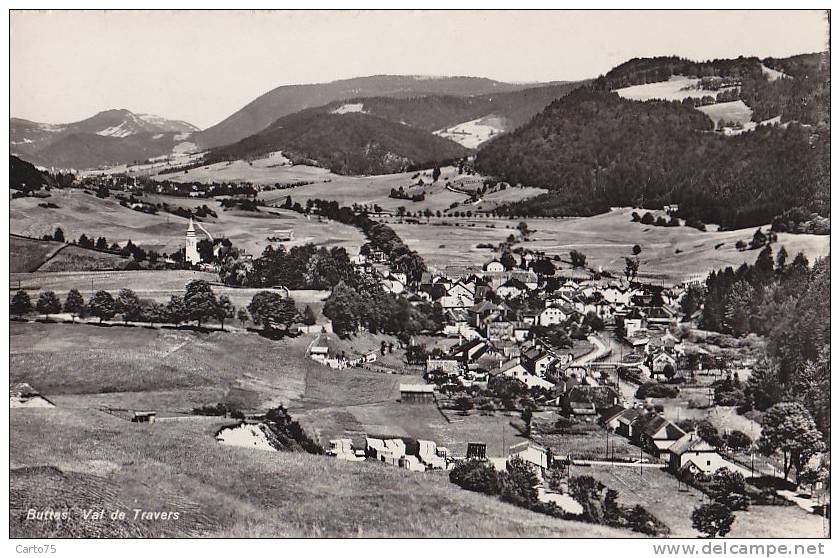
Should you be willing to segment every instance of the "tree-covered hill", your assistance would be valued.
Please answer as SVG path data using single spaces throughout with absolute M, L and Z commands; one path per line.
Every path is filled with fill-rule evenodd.
M 40 170 L 30 163 L 12 155 L 10 156 L 9 179 L 9 185 L 12 190 L 26 191 L 38 190 L 45 186 L 55 186 L 55 181 L 47 173 Z
M 401 172 L 423 164 L 445 161 L 465 156 L 470 151 L 450 140 L 436 136 L 427 131 L 359 112 L 336 114 L 317 109 L 312 109 L 283 117 L 261 132 L 231 145 L 212 150 L 206 157 L 207 162 L 253 158 L 275 151 L 281 151 L 293 160 L 311 161 L 336 173 L 368 175 Z
M 554 102 L 522 128 L 490 141 L 481 148 L 476 158 L 476 170 L 511 183 L 548 188 L 552 192 L 508 207 L 510 214 L 587 215 L 603 211 L 612 206 L 635 206 L 658 208 L 666 204 L 679 204 L 682 215 L 732 228 L 765 224 L 787 209 L 798 207 L 829 216 L 829 130 L 821 124 L 802 125 L 792 120 L 781 126 L 760 126 L 754 131 L 730 137 L 714 132 L 712 121 L 689 105 L 678 102 L 625 100 L 610 91 L 610 85 L 627 85 L 643 79 L 660 79 L 667 73 L 679 72 L 680 59 L 657 59 L 639 64 L 635 74 L 621 67 L 587 87 L 581 88 Z M 773 82 L 794 82 L 794 76 Z M 733 69 L 752 65 L 732 63 Z

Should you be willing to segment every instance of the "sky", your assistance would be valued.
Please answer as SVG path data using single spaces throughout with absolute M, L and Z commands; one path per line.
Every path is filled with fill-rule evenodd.
M 676 55 L 696 60 L 742 56 L 777 57 L 827 50 L 828 24 L 822 11 L 594 12 L 554 11 L 550 12 L 436 11 L 365 12 L 361 11 L 255 12 L 16 11 L 11 14 L 10 70 L 11 115 L 41 122 L 58 123 L 78 121 L 105 109 L 118 108 L 185 120 L 203 129 L 222 120 L 257 97 L 280 85 L 323 82 L 359 76 L 382 74 L 481 76 L 509 82 L 531 82 L 593 78 L 632 57 Z

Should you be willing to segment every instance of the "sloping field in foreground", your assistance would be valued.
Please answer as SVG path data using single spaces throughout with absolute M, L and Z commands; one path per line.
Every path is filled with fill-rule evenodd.
M 554 519 L 498 502 L 492 498 L 464 491 L 450 484 L 445 475 L 413 473 L 376 463 L 352 463 L 306 454 L 265 452 L 216 444 L 212 435 L 224 422 L 190 421 L 136 425 L 96 411 L 55 408 L 50 410 L 16 409 L 11 415 L 11 465 L 10 530 L 11 537 L 86 536 L 166 537 L 179 536 L 267 537 L 276 536 L 563 537 L 626 537 L 632 533 Z M 28 509 L 68 511 L 69 519 L 62 521 L 25 519 Z M 135 518 L 135 511 L 171 513 L 168 519 Z M 85 519 L 83 509 L 106 509 L 105 519 Z M 124 511 L 125 519 L 110 520 L 113 511 Z

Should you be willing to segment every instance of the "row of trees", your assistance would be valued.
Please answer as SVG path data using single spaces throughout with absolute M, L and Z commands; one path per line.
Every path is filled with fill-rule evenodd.
M 217 321 L 223 330 L 226 320 L 236 318 L 244 325 L 249 319 L 267 331 L 287 331 L 291 325 L 302 319 L 314 323 L 315 319 L 314 313 L 309 307 L 302 317 L 293 300 L 272 291 L 261 291 L 255 294 L 247 307 L 237 309 L 226 295 L 216 296 L 208 282 L 198 279 L 187 284 L 183 295 L 173 295 L 166 304 L 142 299 L 131 289 L 121 289 L 116 296 L 105 290 L 96 291 L 87 303 L 77 289 L 70 290 L 63 303 L 53 291 L 42 291 L 34 305 L 26 291 L 20 290 L 13 295 L 10 305 L 10 315 L 21 317 L 36 311 L 46 317 L 63 312 L 69 313 L 74 321 L 76 317 L 94 317 L 101 323 L 119 316 L 125 322 L 145 322 L 151 325 L 166 323 L 178 325 L 193 322 L 199 327 L 210 321 Z
M 362 253 L 368 255 L 374 250 L 379 250 L 387 256 L 394 271 L 406 273 L 410 281 L 417 282 L 426 270 L 426 265 L 421 256 L 416 252 L 408 248 L 392 228 L 385 224 L 374 221 L 358 206 L 351 207 L 341 206 L 336 201 L 316 199 L 307 200 L 305 208 L 296 202 L 292 202 L 291 197 L 287 197 L 283 207 L 290 210 L 308 214 L 313 211 L 326 218 L 361 229 L 369 241 L 362 248 Z

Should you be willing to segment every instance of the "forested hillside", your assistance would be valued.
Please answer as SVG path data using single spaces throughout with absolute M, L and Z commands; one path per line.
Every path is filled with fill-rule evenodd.
M 734 228 L 770 223 L 776 215 L 795 207 L 829 216 L 829 131 L 825 126 L 792 122 L 784 126 L 759 126 L 755 131 L 733 136 L 714 133 L 712 121 L 687 103 L 659 101 L 640 102 L 623 99 L 609 90 L 613 87 L 653 80 L 681 71 L 716 71 L 715 66 L 681 67 L 685 61 L 669 58 L 628 62 L 587 87 L 580 88 L 551 104 L 524 127 L 486 143 L 477 155 L 476 168 L 481 172 L 511 183 L 548 188 L 552 192 L 508 207 L 508 213 L 526 215 L 589 215 L 617 205 L 659 208 L 666 204 L 679 204 L 681 216 Z M 822 122 L 822 107 L 809 107 L 805 102 L 802 114 L 809 120 Z M 760 65 L 744 63 L 746 59 L 728 64 L 734 74 L 744 67 L 761 69 Z M 781 78 L 767 84 L 795 82 L 795 78 Z M 786 62 L 793 72 L 804 65 Z M 777 101 L 786 107 L 787 97 L 779 97 Z
M 830 257 L 819 260 L 811 267 L 807 259 L 800 253 L 791 259 L 783 247 L 774 254 L 770 244 L 759 253 L 754 265 L 744 264 L 736 270 L 729 268 L 710 274 L 706 284 L 701 325 L 705 328 L 738 336 L 751 333 L 768 336 L 770 362 L 758 366 L 747 394 L 756 408 L 762 410 L 782 400 L 797 399 L 811 412 L 825 439 L 829 439 L 830 423 L 829 393 L 830 367 Z
M 471 96 L 456 96 L 432 95 L 407 98 L 383 97 L 360 98 L 346 101 L 347 104 L 357 103 L 362 105 L 362 110 L 367 113 L 429 131 L 437 131 L 464 122 L 492 114 L 503 118 L 507 123 L 506 130 L 512 130 L 526 123 L 550 103 L 582 85 L 582 82 L 567 82 L 525 89 L 520 91 Z M 326 108 L 333 108 L 343 103 L 334 103 Z
M 9 183 L 10 189 L 26 192 L 40 189 L 45 186 L 54 186 L 56 181 L 46 173 L 37 169 L 34 165 L 11 154 L 10 159 L 10 168 Z
M 340 114 L 326 113 L 319 109 L 312 109 L 281 118 L 264 130 L 237 143 L 213 150 L 206 157 L 206 162 L 253 158 L 274 151 L 283 151 L 286 156 L 296 161 L 316 163 L 337 173 L 366 175 L 402 172 L 423 164 L 450 160 L 466 155 L 470 151 L 450 140 L 438 137 L 429 132 L 359 112 Z
M 753 109 L 753 120 L 759 122 L 781 115 L 782 122 L 793 121 L 813 125 L 828 123 L 830 102 L 829 59 L 826 53 L 814 53 L 779 59 L 768 58 L 762 61 L 754 57 L 696 62 L 678 57 L 660 57 L 641 59 L 633 59 L 617 67 L 595 81 L 594 86 L 602 90 L 613 90 L 629 86 L 668 80 L 673 75 L 693 76 L 703 79 L 703 85 L 711 91 L 725 84 L 738 87 L 738 97 Z M 767 68 L 783 73 L 784 77 L 772 79 L 765 74 Z

